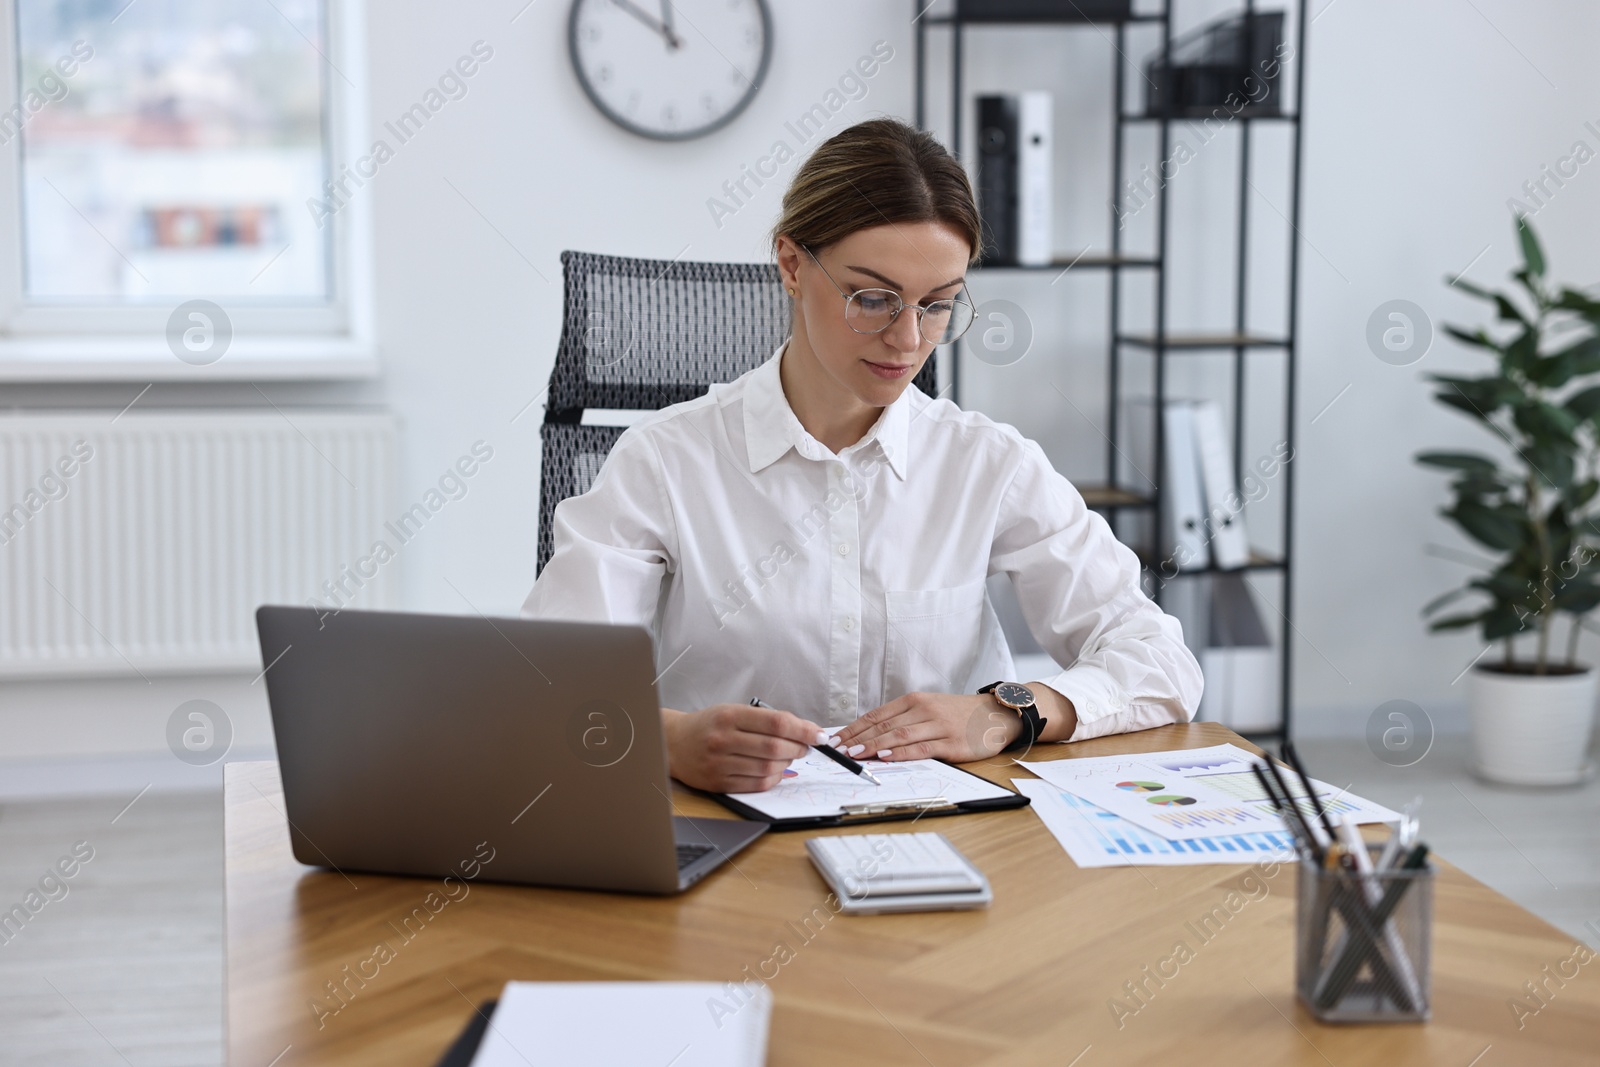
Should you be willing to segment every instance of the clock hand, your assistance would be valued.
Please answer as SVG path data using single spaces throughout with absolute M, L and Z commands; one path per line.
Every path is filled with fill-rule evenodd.
M 669 29 L 660 21 L 656 19 L 628 0 L 613 0 L 614 4 L 627 12 L 665 38 L 670 48 L 675 45 L 676 39 Z
M 673 12 L 671 0 L 660 0 L 662 14 L 661 21 L 665 31 L 669 36 L 669 47 L 673 49 L 682 47 L 683 41 L 676 34 L 673 22 Z

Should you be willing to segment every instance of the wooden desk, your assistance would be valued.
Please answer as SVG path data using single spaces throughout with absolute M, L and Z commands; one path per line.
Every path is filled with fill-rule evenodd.
M 290 853 L 275 763 L 230 764 L 226 787 L 227 982 L 229 1062 L 235 1067 L 433 1064 L 482 1000 L 495 997 L 506 980 L 734 980 L 763 971 L 775 998 L 769 1064 L 971 1065 L 1250 1064 L 1438 1064 L 1446 1067 L 1593 1064 L 1600 1055 L 1600 958 L 1589 962 L 1519 1029 L 1508 1001 L 1573 955 L 1575 941 L 1447 863 L 1438 863 L 1431 1024 L 1345 1028 L 1319 1025 L 1297 1004 L 1292 991 L 1293 866 L 1285 864 L 1258 884 L 1248 866 L 1079 870 L 1028 809 L 940 819 L 914 828 L 940 830 L 988 874 L 996 897 L 990 910 L 867 917 L 831 915 L 823 882 L 804 856 L 804 833 L 769 834 L 684 896 L 657 898 L 472 883 L 469 894 L 445 905 L 407 941 L 397 929 L 439 882 L 331 872 L 300 866 Z M 1215 724 L 1190 724 L 1036 751 L 1039 759 L 1193 747 L 1243 740 Z M 1232 891 L 1253 898 L 1203 943 L 1190 927 Z M 1159 987 L 1144 977 L 1182 940 L 1193 956 Z M 968 767 L 999 782 L 1025 773 L 998 758 Z M 346 980 L 346 966 L 374 976 L 337 1001 L 326 984 Z M 1134 1014 L 1112 1012 L 1112 1002 L 1134 1007 L 1123 985 L 1132 980 L 1153 991 Z M 677 801 L 684 814 L 727 814 L 710 801 L 684 794 Z M 370 962 L 380 941 L 390 948 L 389 960 Z M 892 832 L 912 829 L 899 822 L 870 828 Z

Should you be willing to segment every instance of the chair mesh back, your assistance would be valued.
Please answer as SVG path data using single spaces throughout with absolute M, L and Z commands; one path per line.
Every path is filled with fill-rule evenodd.
M 540 501 L 540 521 L 537 568 L 540 573 L 553 552 L 552 517 L 557 504 L 568 497 L 581 494 L 588 490 L 610 450 L 623 431 L 622 427 L 581 425 L 569 423 L 546 422 L 541 428 L 542 449 Z
M 553 551 L 552 516 L 559 501 L 587 490 L 622 429 L 579 425 L 583 410 L 591 408 L 654 410 L 701 396 L 712 383 L 731 381 L 765 361 L 790 333 L 791 307 L 775 265 L 639 259 L 564 250 L 564 322 L 541 434 L 543 445 L 538 568 L 540 572 Z M 930 396 L 937 392 L 935 360 L 929 359 L 914 383 Z

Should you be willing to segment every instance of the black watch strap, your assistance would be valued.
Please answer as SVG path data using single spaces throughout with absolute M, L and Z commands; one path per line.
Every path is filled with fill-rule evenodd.
M 1001 706 L 1017 712 L 1023 723 L 1023 730 L 1016 740 L 1001 750 L 1007 752 L 1030 747 L 1039 740 L 1048 721 L 1040 716 L 1036 705 L 1032 702 L 1017 707 L 1002 702 Z M 1005 682 L 1000 680 L 980 688 L 979 694 L 990 694 Z

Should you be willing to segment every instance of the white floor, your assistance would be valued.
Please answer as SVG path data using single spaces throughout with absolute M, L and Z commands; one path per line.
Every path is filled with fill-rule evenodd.
M 0 802 L 0 908 L 10 909 L 79 841 L 89 842 L 95 855 L 68 884 L 67 895 L 48 904 L 0 950 L 0 1065 L 179 1067 L 222 1064 L 222 828 L 220 795 L 213 791 L 166 794 L 129 792 L 113 797 Z M 1305 741 L 1301 747 L 1313 774 L 1396 808 L 1421 794 L 1424 839 L 1446 857 L 1572 935 L 1600 948 L 1600 783 L 1579 790 L 1526 792 L 1489 788 L 1466 775 L 1466 739 L 1446 734 L 1420 764 L 1402 770 L 1379 763 L 1360 741 Z
M 1444 733 L 1420 762 L 1410 768 L 1393 768 L 1379 761 L 1362 741 L 1305 740 L 1297 746 L 1312 775 L 1398 810 L 1416 796 L 1424 797 L 1420 813 L 1423 840 L 1444 857 L 1574 937 L 1600 949 L 1600 782 L 1573 789 L 1512 790 L 1484 784 L 1470 775 L 1467 736 Z
M 222 1064 L 222 814 L 220 792 L 142 795 L 130 791 L 121 796 L 0 803 L 0 910 L 19 904 L 78 842 L 86 842 L 94 856 L 69 879 L 45 883 L 51 900 L 0 948 L 0 1065 L 199 1067 Z

